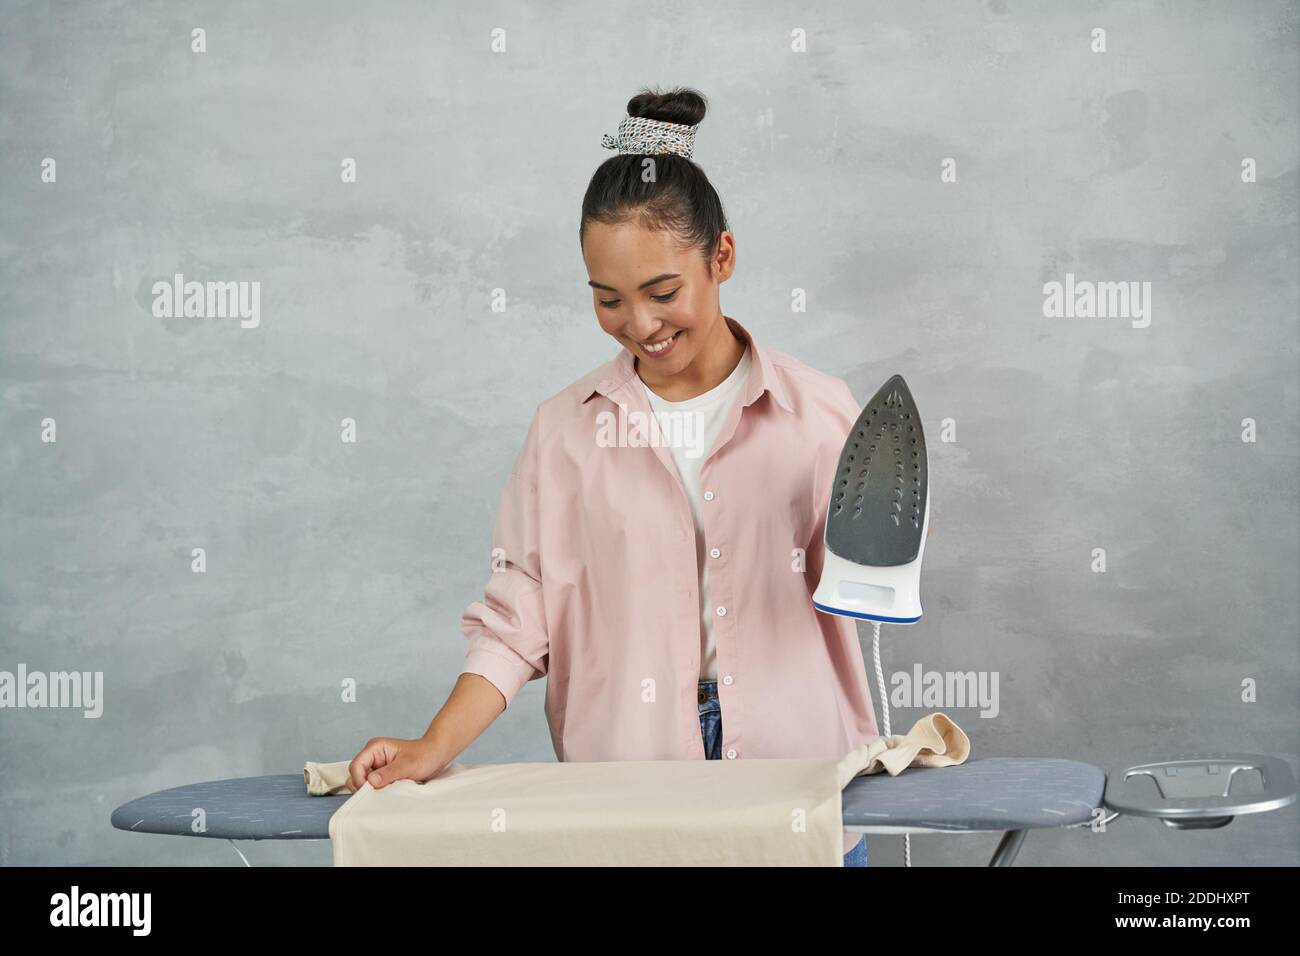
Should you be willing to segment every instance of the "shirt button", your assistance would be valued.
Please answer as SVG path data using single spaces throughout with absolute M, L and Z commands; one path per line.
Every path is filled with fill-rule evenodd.
M 714 500 L 714 493 L 711 491 L 705 491 L 703 495 L 704 500 L 709 501 Z
M 727 613 L 725 607 L 721 606 L 716 608 L 716 613 L 719 617 L 723 616 Z
M 735 759 L 737 755 L 737 751 L 733 748 L 727 750 L 726 755 L 728 759 Z
M 722 681 L 724 685 L 730 685 L 735 681 L 731 675 L 725 675 Z
M 715 558 L 720 557 L 721 551 L 717 548 L 713 548 L 710 552 L 711 556 Z

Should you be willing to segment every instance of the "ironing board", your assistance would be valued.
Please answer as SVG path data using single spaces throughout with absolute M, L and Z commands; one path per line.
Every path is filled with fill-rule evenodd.
M 886 834 L 1003 832 L 989 866 L 1010 866 L 1030 829 L 1089 826 L 1098 807 L 1119 814 L 1156 817 L 1177 828 L 1223 827 L 1237 815 L 1276 809 L 1296 801 L 1296 786 L 1289 764 L 1276 758 L 1245 754 L 1202 754 L 1132 767 L 1109 774 L 1090 764 L 1055 758 L 1013 757 L 972 758 L 958 766 L 939 768 L 912 767 L 895 777 L 883 773 L 856 777 L 843 789 L 843 827 L 848 831 Z M 309 796 L 301 772 L 226 779 L 165 789 L 121 804 L 111 815 L 112 826 L 125 831 L 238 840 L 329 840 L 328 819 L 351 795 Z M 1230 794 L 1236 775 L 1259 776 L 1248 795 Z M 198 834 L 191 829 L 196 807 L 204 810 L 206 830 Z

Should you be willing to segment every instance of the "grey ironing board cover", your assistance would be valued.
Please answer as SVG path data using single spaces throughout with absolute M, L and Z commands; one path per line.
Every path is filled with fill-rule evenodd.
M 1030 829 L 1066 826 L 1090 820 L 1092 809 L 1102 805 L 1106 773 L 1093 765 L 1057 758 L 968 758 L 962 765 L 940 768 L 912 767 L 895 777 L 885 773 L 855 777 L 843 790 L 843 822 L 845 826 L 911 826 L 950 831 Z M 124 803 L 112 812 L 111 824 L 119 829 L 135 832 L 245 840 L 288 839 L 329 839 L 329 818 L 352 795 L 312 796 L 307 793 L 301 769 L 294 773 L 218 780 L 165 789 Z M 205 812 L 205 831 L 196 832 L 192 829 L 197 807 Z

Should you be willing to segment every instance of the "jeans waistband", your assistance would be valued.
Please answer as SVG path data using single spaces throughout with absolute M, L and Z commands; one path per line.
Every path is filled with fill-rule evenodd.
M 717 684 L 717 680 L 700 680 L 698 683 L 697 700 L 700 705 L 704 705 L 718 700 Z

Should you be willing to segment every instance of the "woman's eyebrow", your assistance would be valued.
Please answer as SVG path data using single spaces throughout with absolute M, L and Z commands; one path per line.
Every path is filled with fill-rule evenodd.
M 640 284 L 637 288 L 639 290 L 668 279 L 678 278 L 681 274 L 671 273 L 665 273 L 645 281 Z M 614 292 L 619 291 L 610 286 L 599 283 L 589 279 L 589 286 L 596 288 Z

